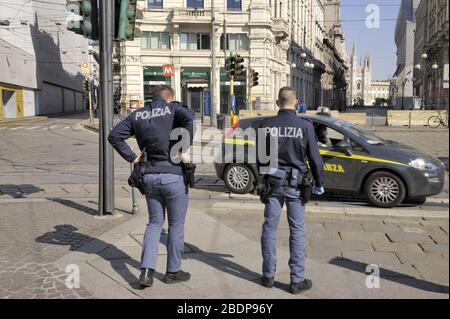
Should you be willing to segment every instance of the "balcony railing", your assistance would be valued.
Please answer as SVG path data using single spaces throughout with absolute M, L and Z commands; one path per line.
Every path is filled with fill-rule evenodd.
M 200 9 L 178 9 L 173 11 L 177 11 L 179 16 L 186 17 L 211 17 L 211 12 L 210 10 Z

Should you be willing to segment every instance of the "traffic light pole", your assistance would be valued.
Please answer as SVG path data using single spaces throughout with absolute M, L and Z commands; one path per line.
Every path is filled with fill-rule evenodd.
M 253 76 L 251 70 L 249 73 L 249 107 L 250 117 L 253 117 L 253 111 L 252 94 L 252 90 L 253 84 L 252 86 Z
M 101 88 L 100 97 L 99 143 L 100 147 L 99 180 L 99 215 L 110 214 L 114 214 L 114 182 L 113 159 L 113 148 L 108 142 L 107 138 L 111 130 L 113 121 L 112 117 L 113 111 L 113 84 L 112 59 L 114 31 L 114 1 L 100 1 L 100 84 Z
M 212 40 L 212 52 L 211 57 L 212 61 L 211 74 L 211 85 L 210 90 L 211 94 L 210 105 L 210 127 L 217 127 L 217 117 L 216 110 L 217 96 L 218 92 L 216 92 L 216 84 L 217 80 L 216 73 L 216 66 L 217 62 L 216 55 L 216 44 L 215 27 L 216 29 L 215 22 L 215 7 L 214 0 L 211 0 L 211 6 L 212 34 L 211 32 Z

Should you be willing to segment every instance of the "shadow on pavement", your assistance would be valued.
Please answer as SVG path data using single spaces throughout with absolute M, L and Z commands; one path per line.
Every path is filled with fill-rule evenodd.
M 58 198 L 48 198 L 49 201 L 55 202 L 71 208 L 73 208 L 80 211 L 84 213 L 86 213 L 92 216 L 96 216 L 98 215 L 98 211 L 97 210 L 81 204 L 75 202 L 71 200 Z M 124 213 L 132 215 L 132 213 L 131 212 L 116 208 L 117 211 L 120 211 Z M 88 202 L 93 204 L 97 204 L 96 202 L 92 201 L 88 201 Z
M 232 261 L 226 258 L 233 258 L 234 256 L 229 254 L 225 254 L 218 252 L 211 252 L 205 251 L 194 245 L 189 243 L 185 243 L 185 246 L 189 249 L 189 253 L 185 253 L 184 259 L 189 259 L 196 260 L 205 264 L 220 271 L 234 276 L 238 278 L 252 282 L 259 280 L 260 274 L 256 273 L 251 270 Z M 167 233 L 163 232 L 161 235 L 160 241 L 163 245 L 167 246 Z
M 72 225 L 67 224 L 54 226 L 55 231 L 48 232 L 41 236 L 36 238 L 36 242 L 54 245 L 69 246 L 70 251 L 77 251 L 89 254 L 94 254 L 110 263 L 112 268 L 122 277 L 124 281 L 128 283 L 131 287 L 136 289 L 138 286 L 138 279 L 128 268 L 128 266 L 139 269 L 139 262 L 135 260 L 130 256 L 115 246 L 93 237 L 80 233 L 76 227 Z M 95 245 L 86 245 L 86 244 L 95 240 Z M 99 247 L 104 247 L 104 248 L 99 251 Z
M 12 196 L 14 198 L 25 198 L 27 194 L 28 195 L 40 192 L 43 192 L 44 190 L 34 185 L 30 184 L 0 184 L 0 195 L 4 194 Z
M 380 278 L 418 289 L 430 292 L 437 293 L 449 293 L 449 287 L 447 286 L 420 279 L 407 275 L 380 267 Z M 344 258 L 339 258 L 335 257 L 329 261 L 330 264 L 362 273 L 366 273 L 366 269 L 368 264 Z

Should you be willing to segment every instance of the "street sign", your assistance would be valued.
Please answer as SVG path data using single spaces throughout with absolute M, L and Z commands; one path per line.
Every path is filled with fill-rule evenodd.
M 81 70 L 83 75 L 88 76 L 90 73 L 90 66 L 88 62 L 81 62 L 81 66 L 80 64 Z
M 167 64 L 169 65 L 163 65 L 162 69 L 163 71 L 163 76 L 173 76 L 174 74 L 174 67 L 175 66 Z

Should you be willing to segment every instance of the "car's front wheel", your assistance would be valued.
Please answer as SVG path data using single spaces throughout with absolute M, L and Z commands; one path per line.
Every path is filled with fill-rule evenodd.
M 253 173 L 249 167 L 245 165 L 241 164 L 231 164 L 226 167 L 224 174 L 224 181 L 229 190 L 234 193 L 240 194 L 244 194 L 249 193 L 253 190 L 254 186 L 255 177 Z
M 365 193 L 369 202 L 370 203 L 375 206 L 383 208 L 392 208 L 397 206 L 401 204 L 405 198 L 406 194 L 406 189 L 404 184 L 400 178 L 394 174 L 387 172 L 377 172 L 371 175 L 370 175 L 365 184 Z

